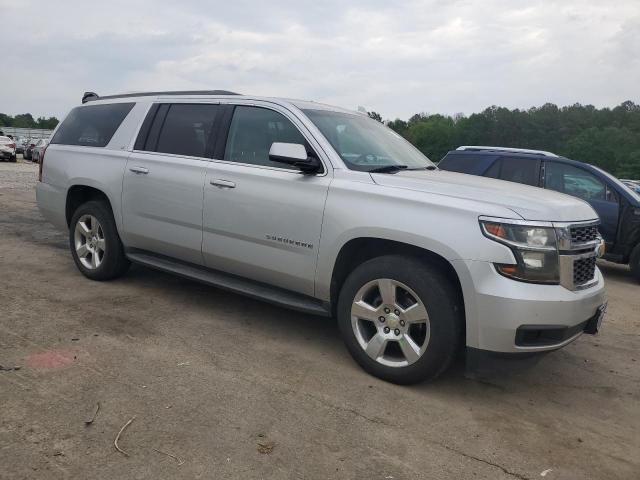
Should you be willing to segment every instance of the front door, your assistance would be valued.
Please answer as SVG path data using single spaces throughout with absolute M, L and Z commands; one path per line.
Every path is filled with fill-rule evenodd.
M 146 137 L 136 142 L 136 148 L 129 158 L 124 177 L 122 198 L 124 227 L 128 246 L 145 250 L 196 264 L 203 264 L 202 243 L 203 189 L 208 158 L 211 150 L 211 132 L 218 105 L 206 104 L 190 104 L 175 103 L 154 106 L 149 115 L 154 116 L 144 123 L 148 126 L 140 132 Z
M 204 235 L 203 250 L 206 266 L 309 295 L 314 294 L 314 282 L 324 206 L 330 180 L 326 167 L 321 174 L 304 175 L 292 167 L 269 161 L 268 152 L 273 142 L 306 144 L 308 152 L 313 154 L 309 134 L 301 134 L 302 124 L 284 111 L 254 106 L 234 106 L 230 124 L 221 130 L 222 143 L 207 169 L 204 196 Z

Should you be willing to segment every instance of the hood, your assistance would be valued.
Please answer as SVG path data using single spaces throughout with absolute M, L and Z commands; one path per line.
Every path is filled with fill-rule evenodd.
M 371 173 L 374 183 L 381 185 L 476 201 L 508 208 L 526 220 L 565 222 L 591 220 L 599 218 L 597 214 L 588 203 L 574 197 L 553 191 L 512 182 L 440 170 L 420 171 L 403 171 L 393 174 Z

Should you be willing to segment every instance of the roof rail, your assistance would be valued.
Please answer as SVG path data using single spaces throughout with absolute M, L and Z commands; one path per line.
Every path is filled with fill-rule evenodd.
M 93 92 L 85 92 L 82 98 L 82 103 L 98 100 L 124 98 L 146 96 L 171 95 L 241 95 L 237 93 L 225 90 L 198 90 L 194 91 L 158 91 L 146 92 L 130 93 L 111 95 L 101 97 L 97 94 Z
M 481 151 L 490 151 L 507 152 L 520 153 L 531 154 L 557 158 L 559 156 L 551 152 L 539 150 L 526 149 L 505 147 L 483 146 L 461 146 L 456 149 L 458 150 Z

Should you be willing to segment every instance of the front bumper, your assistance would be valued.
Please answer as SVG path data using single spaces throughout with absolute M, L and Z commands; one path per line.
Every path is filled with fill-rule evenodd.
M 467 335 L 466 342 L 468 347 L 487 351 L 509 353 L 539 352 L 548 351 L 563 347 L 580 336 L 597 313 L 599 308 L 606 303 L 606 297 L 603 276 L 597 268 L 593 285 L 586 289 L 573 291 L 559 285 L 543 285 L 520 282 L 504 277 L 497 273 L 492 263 L 479 261 L 459 260 L 453 263 L 460 278 L 465 299 L 465 309 L 467 320 Z M 537 341 L 522 341 L 522 328 L 544 332 L 554 332 L 554 335 L 539 334 Z

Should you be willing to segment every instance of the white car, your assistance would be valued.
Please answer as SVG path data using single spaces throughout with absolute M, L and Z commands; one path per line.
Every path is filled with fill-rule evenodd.
M 0 159 L 5 160 L 16 162 L 16 144 L 14 140 L 9 137 L 5 136 L 0 136 Z

